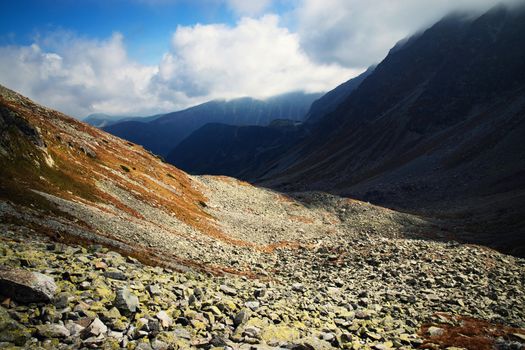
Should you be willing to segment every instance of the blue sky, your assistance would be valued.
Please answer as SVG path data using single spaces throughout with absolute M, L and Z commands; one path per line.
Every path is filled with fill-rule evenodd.
M 123 34 L 125 38 L 125 44 L 131 56 L 140 62 L 147 64 L 154 63 L 168 49 L 170 35 L 175 29 L 177 25 L 191 25 L 197 23 L 233 23 L 236 15 L 222 3 L 209 1 L 205 4 L 193 1 L 181 1 L 177 2 L 165 1 L 156 2 L 112 0 L 19 0 L 0 2 L 0 12 L 4 14 L 0 23 L 0 45 L 31 44 L 36 38 L 52 31 L 63 30 L 73 31 L 79 35 L 102 39 L 111 36 L 115 31 Z
M 499 0 L 256 0 L 0 0 L 0 83 L 46 105 L 80 118 L 92 113 L 106 113 L 116 115 L 148 115 L 176 110 L 214 99 L 248 96 L 263 98 L 292 91 L 319 92 L 327 91 L 358 74 L 370 65 L 380 62 L 396 42 L 413 33 L 429 26 L 451 11 L 462 10 L 481 12 L 496 4 Z M 521 3 L 525 0 L 502 0 L 511 3 Z
M 234 25 L 236 20 L 245 13 L 239 12 L 226 1 L 206 0 L 202 1 L 180 0 L 71 0 L 16 0 L 16 1 L 0 1 L 0 11 L 3 15 L 0 24 L 0 45 L 29 45 L 39 37 L 58 30 L 71 31 L 80 36 L 103 39 L 109 37 L 115 32 L 123 34 L 128 52 L 133 59 L 145 64 L 152 64 L 157 62 L 164 52 L 168 51 L 170 36 L 178 26 L 189 26 L 197 23 L 204 24 L 221 23 Z M 269 2 L 264 8 L 269 12 L 283 14 L 293 9 L 294 1 Z

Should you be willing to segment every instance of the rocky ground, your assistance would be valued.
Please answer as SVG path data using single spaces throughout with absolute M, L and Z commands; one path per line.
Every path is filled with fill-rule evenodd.
M 0 309 L 0 347 L 46 348 L 51 349 L 86 348 L 171 349 L 326 349 L 453 348 L 459 344 L 468 349 L 522 349 L 525 339 L 525 261 L 478 247 L 419 239 L 387 238 L 374 233 L 345 236 L 335 234 L 310 239 L 303 247 L 278 247 L 254 265 L 267 276 L 255 279 L 230 275 L 219 276 L 193 271 L 183 273 L 164 268 L 144 265 L 134 258 L 126 257 L 97 245 L 86 247 L 66 245 L 52 242 L 18 226 L 3 228 L 0 243 L 0 291 L 4 295 Z M 457 330 L 469 320 L 476 323 L 471 330 L 457 339 Z M 29 277 L 24 275 L 28 271 L 44 274 Z M 489 321 L 484 329 L 477 320 Z

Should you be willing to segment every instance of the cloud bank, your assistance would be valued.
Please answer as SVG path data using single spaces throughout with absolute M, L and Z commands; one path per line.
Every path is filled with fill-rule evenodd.
M 336 63 L 349 67 L 368 65 L 382 60 L 390 48 L 394 46 L 396 42 L 420 30 L 427 28 L 448 14 L 454 11 L 481 13 L 500 3 L 509 5 L 524 4 L 525 0 L 372 0 L 368 1 L 356 0 L 303 0 L 301 5 L 297 7 L 292 16 L 296 22 L 297 31 L 301 39 L 301 46 L 314 61 Z

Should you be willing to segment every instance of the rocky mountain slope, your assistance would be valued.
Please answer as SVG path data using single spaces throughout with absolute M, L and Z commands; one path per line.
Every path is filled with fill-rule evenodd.
M 318 98 L 321 94 L 307 94 L 299 92 L 285 94 L 272 97 L 265 100 L 259 100 L 247 97 L 225 101 L 212 101 L 181 111 L 166 114 L 162 117 L 146 123 L 137 121 L 128 121 L 114 124 L 104 128 L 105 131 L 141 145 L 156 154 L 166 157 L 177 145 L 194 131 L 209 123 L 219 123 L 238 126 L 244 125 L 261 126 L 268 125 L 272 120 L 279 119 L 302 120 L 306 114 L 312 102 Z
M 525 334 L 525 261 L 476 246 L 461 245 L 453 241 L 455 232 L 444 222 L 402 213 L 353 200 L 316 192 L 283 195 L 226 177 L 190 176 L 150 154 L 142 148 L 39 105 L 3 87 L 0 91 L 0 293 L 0 347 L 48 348 L 209 349 L 315 349 L 352 348 L 375 349 L 460 346 L 467 349 L 516 348 L 523 346 Z

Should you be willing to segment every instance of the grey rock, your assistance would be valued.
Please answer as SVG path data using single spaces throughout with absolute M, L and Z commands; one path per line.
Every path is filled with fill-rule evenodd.
M 127 280 L 127 277 L 123 272 L 119 271 L 105 271 L 104 274 L 105 277 L 117 280 L 121 280 L 123 281 Z
M 152 296 L 156 295 L 160 295 L 161 293 L 161 289 L 156 285 L 149 285 L 148 287 L 148 291 Z
M 247 309 L 242 309 L 235 316 L 233 321 L 235 326 L 237 327 L 247 322 L 250 317 L 250 311 Z
M 444 332 L 445 331 L 441 328 L 433 326 L 431 326 L 430 328 L 429 326 L 428 332 L 432 337 L 441 336 Z
M 191 333 L 187 330 L 183 328 L 176 328 L 173 332 L 174 335 L 178 338 L 189 340 L 191 339 Z
M 54 304 L 57 309 L 63 309 L 67 307 L 69 302 L 69 297 L 70 297 L 68 293 L 60 293 L 54 297 Z
M 302 292 L 306 290 L 303 284 L 301 283 L 293 283 L 292 286 L 292 290 L 298 292 Z
M 151 342 L 151 348 L 154 350 L 167 350 L 170 348 L 169 344 L 166 343 L 162 341 L 155 339 Z
M 260 306 L 260 302 L 256 301 L 249 301 L 245 303 L 245 306 L 252 310 L 253 311 L 257 310 Z
M 88 327 L 87 327 L 81 332 L 81 336 L 85 339 L 87 339 L 91 337 L 97 337 L 106 333 L 107 333 L 108 329 L 106 325 L 99 319 L 95 318 Z
M 128 315 L 137 311 L 139 304 L 139 300 L 137 296 L 130 291 L 126 286 L 117 290 L 116 297 L 114 301 L 114 305 L 123 315 Z
M 161 311 L 156 314 L 157 319 L 159 320 L 161 324 L 164 329 L 167 329 L 172 326 L 173 322 L 172 318 L 164 311 Z
M 0 266 L 0 288 L 2 294 L 22 303 L 43 302 L 50 302 L 53 298 L 57 290 L 57 287 L 52 277 L 36 272 L 20 269 L 14 269 L 4 266 Z
M 45 338 L 65 338 L 70 336 L 70 332 L 67 328 L 62 325 L 58 324 L 46 324 L 44 325 L 40 325 L 36 327 L 38 335 Z
M 237 295 L 237 290 L 233 288 L 226 285 L 220 285 L 220 289 L 224 294 L 228 295 L 233 296 Z

